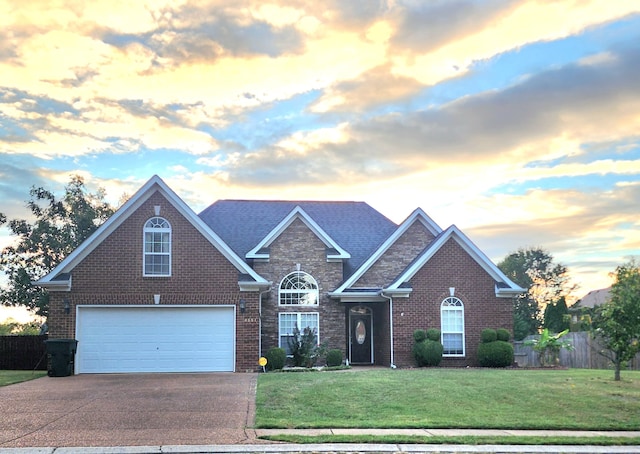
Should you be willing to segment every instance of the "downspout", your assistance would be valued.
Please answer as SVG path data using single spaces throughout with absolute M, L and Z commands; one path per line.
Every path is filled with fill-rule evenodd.
M 270 285 L 268 289 L 263 291 L 259 293 L 259 316 L 258 320 L 259 326 L 259 358 L 263 357 L 262 352 L 262 302 L 263 294 L 271 292 L 272 288 L 271 282 Z
M 382 290 L 379 295 L 387 299 L 389 302 L 389 314 L 390 320 L 389 324 L 390 328 L 390 365 L 391 369 L 395 369 L 396 367 L 394 359 L 394 347 L 393 314 L 393 297 L 385 295 Z

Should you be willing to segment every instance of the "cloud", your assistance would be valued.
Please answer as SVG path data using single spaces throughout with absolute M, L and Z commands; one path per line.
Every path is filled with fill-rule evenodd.
M 420 92 L 424 87 L 412 78 L 392 75 L 391 68 L 388 64 L 379 66 L 363 73 L 356 78 L 348 81 L 340 82 L 326 89 L 322 97 L 309 108 L 313 112 L 352 112 L 363 111 L 370 108 L 384 105 L 390 102 L 401 102 Z
M 602 269 L 612 271 L 614 267 L 622 262 L 630 250 L 640 251 L 640 222 L 637 216 L 637 202 L 640 198 L 640 184 L 618 185 L 609 191 L 595 193 L 585 190 L 532 190 L 523 195 L 499 195 L 478 198 L 475 206 L 467 211 L 463 217 L 467 218 L 465 230 L 490 256 L 499 259 L 521 247 L 542 247 L 549 251 L 562 263 L 576 269 L 575 273 L 593 278 L 593 268 L 597 267 L 601 273 L 599 282 L 606 287 L 608 279 Z M 593 282 L 583 282 L 583 289 L 598 288 Z
M 441 44 L 436 48 L 430 48 L 426 51 L 421 51 L 422 45 L 418 39 L 418 49 L 397 48 L 392 60 L 395 74 L 414 78 L 426 85 L 433 85 L 444 80 L 459 76 L 469 70 L 474 62 L 490 59 L 499 54 L 536 42 L 556 40 L 579 33 L 591 26 L 608 22 L 638 12 L 637 5 L 624 2 L 612 3 L 607 0 L 588 0 L 579 2 L 569 1 L 544 2 L 526 1 L 514 3 L 512 9 L 507 2 L 490 2 L 486 9 L 484 2 L 480 8 L 475 7 L 476 2 L 457 1 L 451 5 L 437 2 L 435 8 L 444 13 L 451 22 L 448 26 L 432 27 L 436 32 L 432 39 Z M 465 10 L 471 6 L 476 9 L 483 28 L 479 29 L 475 26 L 465 26 L 470 17 Z M 412 21 L 416 12 L 412 10 L 406 12 L 408 19 L 400 20 Z M 398 39 L 400 43 L 412 42 L 400 32 Z M 433 18 L 433 13 L 427 9 L 422 11 L 418 10 L 417 15 L 425 14 Z
M 598 164 L 568 165 L 545 172 L 543 167 L 521 170 L 526 163 L 550 159 L 566 152 L 565 144 L 570 143 L 574 149 L 579 149 L 580 143 L 618 140 L 636 135 L 638 127 L 637 113 L 640 109 L 640 94 L 637 89 L 637 75 L 640 71 L 640 47 L 611 52 L 612 57 L 591 65 L 573 64 L 534 75 L 504 90 L 487 92 L 460 99 L 436 109 L 404 113 L 394 113 L 365 119 L 340 126 L 339 141 L 326 128 L 321 135 L 301 134 L 269 147 L 249 153 L 228 167 L 229 179 L 252 184 L 278 184 L 313 181 L 334 182 L 346 181 L 357 182 L 383 173 L 390 177 L 435 170 L 440 167 L 487 168 L 497 166 L 509 173 L 502 175 L 502 181 L 511 178 L 540 178 L 556 175 L 561 171 L 572 171 L 583 174 L 609 172 L 633 173 L 638 163 L 632 163 L 629 167 L 604 161 Z M 296 147 L 286 147 L 287 143 L 296 143 Z M 602 115 L 614 111 L 616 115 Z M 261 171 L 268 166 L 269 172 Z

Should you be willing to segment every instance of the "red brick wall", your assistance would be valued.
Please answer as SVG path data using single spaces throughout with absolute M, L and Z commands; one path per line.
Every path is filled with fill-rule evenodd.
M 480 265 L 471 258 L 454 239 L 450 239 L 410 281 L 413 290 L 409 298 L 394 298 L 394 336 L 396 340 L 394 345 L 395 363 L 400 367 L 414 366 L 411 350 L 413 343 L 413 332 L 417 329 L 440 328 L 440 303 L 449 295 L 449 287 L 455 287 L 455 296 L 464 302 L 465 332 L 465 350 L 466 354 L 464 358 L 445 358 L 440 365 L 447 366 L 477 366 L 477 348 L 480 342 L 481 331 L 485 328 L 505 328 L 512 332 L 512 301 L 508 298 L 496 298 L 495 293 L 495 282 Z
M 270 257 L 268 262 L 255 262 L 254 267 L 255 271 L 266 279 L 273 282 L 273 287 L 268 297 L 263 298 L 262 327 L 263 336 L 262 343 L 263 355 L 272 347 L 278 347 L 278 312 L 319 312 L 320 341 L 328 343 L 329 348 L 338 348 L 345 352 L 346 344 L 345 308 L 343 304 L 329 298 L 326 293 L 335 289 L 342 280 L 342 262 L 327 262 L 326 245 L 298 218 L 270 245 Z M 300 264 L 300 271 L 308 273 L 317 281 L 319 288 L 319 304 L 315 306 L 279 306 L 278 289 L 283 277 L 297 270 L 297 264 Z
M 257 369 L 258 351 L 258 293 L 239 292 L 238 281 L 239 271 L 207 240 L 159 193 L 155 193 L 135 212 L 128 218 L 72 271 L 72 291 L 68 293 L 52 292 L 49 319 L 50 337 L 55 338 L 75 338 L 75 305 L 135 305 L 154 304 L 153 294 L 161 294 L 160 304 L 167 305 L 185 304 L 222 305 L 237 305 L 240 299 L 246 299 L 247 312 L 243 314 L 236 310 L 236 371 L 253 370 Z M 143 227 L 147 220 L 154 216 L 154 205 L 161 206 L 160 216 L 168 220 L 172 228 L 172 258 L 171 277 L 143 277 L 142 263 L 143 257 Z M 63 301 L 66 297 L 71 303 L 70 314 L 64 314 Z
M 427 230 L 425 226 L 420 222 L 416 220 L 396 241 L 384 254 L 377 262 L 373 264 L 361 278 L 356 283 L 353 287 L 370 288 L 381 288 L 389 285 L 393 279 L 403 271 L 434 238 L 433 234 Z

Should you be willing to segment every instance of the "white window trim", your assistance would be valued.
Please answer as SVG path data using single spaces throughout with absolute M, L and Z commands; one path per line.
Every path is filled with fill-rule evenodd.
M 296 315 L 296 324 L 300 330 L 302 332 L 306 326 L 302 328 L 300 321 L 301 315 L 315 315 L 317 322 L 316 335 L 317 345 L 320 345 L 320 321 L 319 312 L 278 312 L 278 346 L 286 350 L 286 346 L 282 346 L 282 338 L 283 336 L 281 330 L 281 319 L 283 315 Z
M 319 287 L 317 281 L 309 274 L 305 272 L 301 271 L 296 271 L 286 275 L 281 281 L 278 290 L 278 305 L 281 307 L 311 307 L 319 305 Z M 300 289 L 283 289 L 282 287 L 285 282 L 289 278 L 295 275 L 304 275 L 308 277 L 315 287 L 316 288 L 312 290 Z M 302 293 L 309 294 L 313 294 L 315 303 L 311 304 L 283 304 L 281 296 L 284 294 L 300 294 Z
M 143 228 L 143 258 L 142 265 L 143 277 L 160 277 L 162 278 L 171 277 L 172 271 L 172 227 L 168 220 L 159 216 L 153 216 L 146 221 Z M 168 243 L 169 253 L 162 253 L 146 252 L 146 233 L 169 233 L 169 241 Z M 146 274 L 146 262 L 148 256 L 168 256 L 169 260 L 168 269 L 169 267 L 168 274 Z M 152 219 L 162 219 L 169 227 L 167 228 L 151 228 L 146 226 Z
M 444 346 L 444 337 L 445 333 L 444 326 L 444 320 L 443 313 L 446 311 L 454 311 L 461 312 L 462 316 L 462 327 L 461 331 L 446 331 L 446 334 L 460 334 L 462 337 L 462 354 L 450 354 L 444 353 L 443 357 L 466 357 L 466 347 L 465 328 L 464 303 L 458 297 L 451 296 L 444 299 L 441 304 L 441 342 Z M 452 302 L 459 302 L 461 305 L 454 305 L 445 304 L 451 301 Z

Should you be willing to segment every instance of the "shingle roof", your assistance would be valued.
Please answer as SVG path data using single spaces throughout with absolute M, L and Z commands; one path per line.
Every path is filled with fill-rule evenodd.
M 269 201 L 247 200 L 219 200 L 200 213 L 199 217 L 239 255 L 243 258 L 293 210 L 298 206 L 304 210 L 329 236 L 352 256 L 345 265 L 345 276 L 350 275 L 390 235 L 395 231 L 398 226 L 365 202 L 308 201 Z

